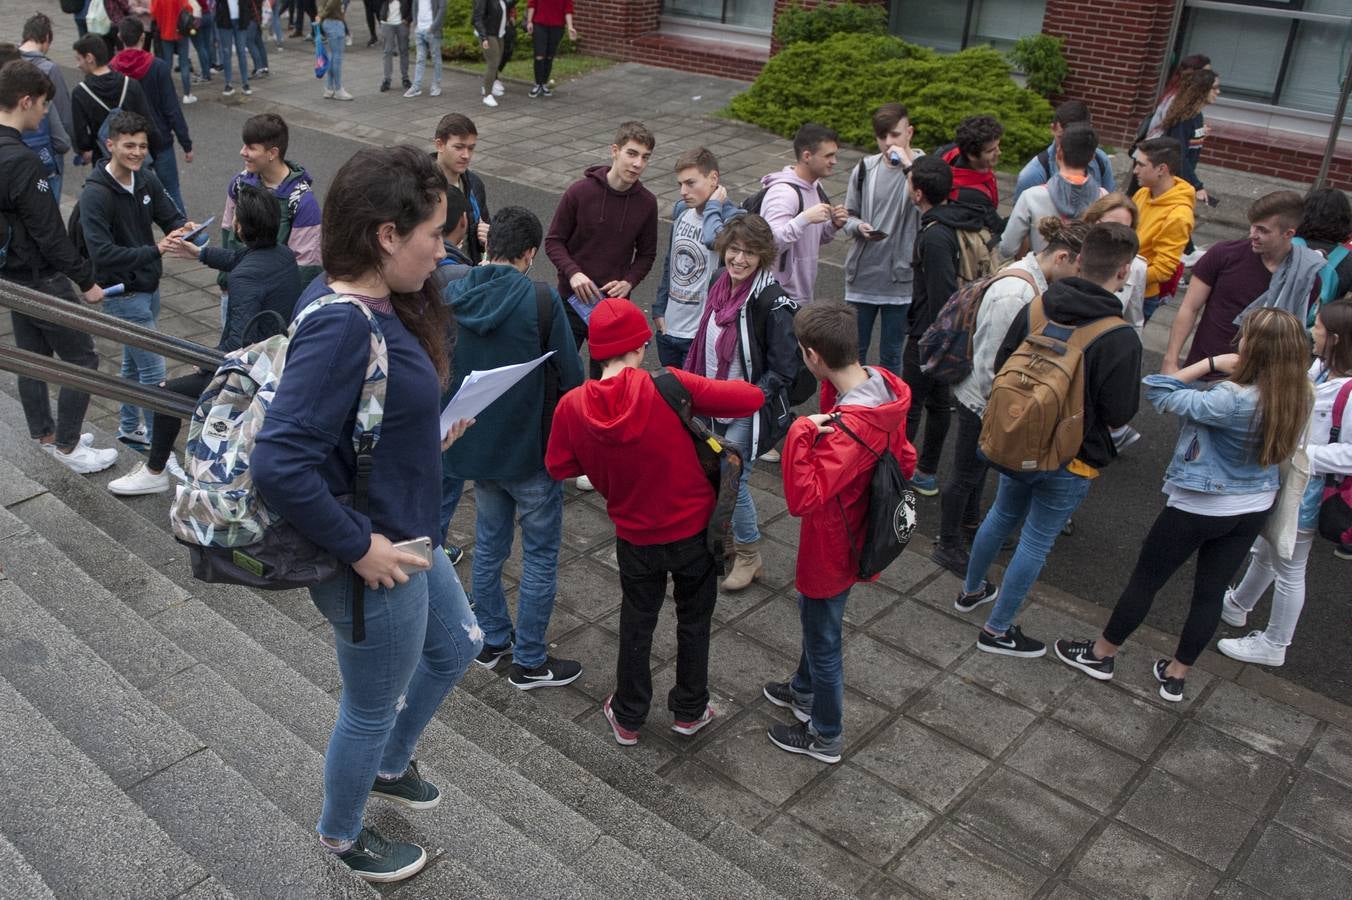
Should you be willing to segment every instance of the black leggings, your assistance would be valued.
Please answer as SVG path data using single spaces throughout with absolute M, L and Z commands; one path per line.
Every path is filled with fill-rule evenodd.
M 928 414 L 916 470 L 931 476 L 937 472 L 954 405 L 950 385 L 932 378 L 921 370 L 919 356 L 918 339 L 913 336 L 906 341 L 902 361 L 902 378 L 911 390 L 911 404 L 908 410 L 906 424 L 907 439 L 914 445 L 919 434 L 922 415 Z
M 537 24 L 533 24 L 533 46 L 535 58 L 534 66 L 535 82 L 539 84 L 547 84 L 549 80 L 552 70 L 553 61 L 564 33 L 564 27 Z
M 960 404 L 956 404 L 957 426 L 953 467 L 948 483 L 943 488 L 941 499 L 941 522 L 939 534 L 940 543 L 952 548 L 961 548 L 961 526 L 980 522 L 980 506 L 989 465 L 977 453 L 983 417 Z
M 1161 511 L 1144 542 L 1135 569 L 1103 632 L 1104 638 L 1115 645 L 1123 644 L 1146 617 L 1157 593 L 1177 570 L 1196 552 L 1197 562 L 1191 606 L 1173 658 L 1182 665 L 1192 666 L 1214 635 L 1219 622 L 1226 586 L 1239 568 L 1267 519 L 1268 510 L 1234 516 L 1204 516 L 1167 507 Z
M 181 420 L 177 417 L 157 412 L 153 416 L 152 425 L 151 446 L 148 454 L 147 465 L 151 470 L 159 472 L 163 471 L 182 426 Z M 215 373 L 194 372 L 168 381 L 163 385 L 167 390 L 197 399 L 209 383 Z

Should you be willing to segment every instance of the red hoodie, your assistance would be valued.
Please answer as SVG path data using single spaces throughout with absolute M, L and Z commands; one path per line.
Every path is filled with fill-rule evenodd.
M 122 49 L 109 61 L 109 67 L 114 70 L 139 82 L 144 78 L 156 57 L 150 52 L 138 49 Z
M 551 476 L 560 480 L 585 474 L 604 498 L 618 537 L 641 547 L 689 538 L 706 528 L 715 502 L 713 489 L 698 463 L 690 433 L 658 392 L 648 371 L 630 368 L 611 378 L 590 381 L 564 395 L 555 412 L 544 464 Z M 742 417 L 756 413 L 766 401 L 762 389 L 743 381 L 715 381 L 678 370 L 671 370 L 691 394 L 694 413 L 703 416 Z
M 987 197 L 993 206 L 999 207 L 999 190 L 994 171 L 990 170 L 980 172 L 961 164 L 962 160 L 959 149 L 954 147 L 941 156 L 952 168 L 953 185 L 949 200 L 960 200 L 959 192 L 964 189 L 974 189 Z
M 796 574 L 796 589 L 808 598 L 832 598 L 857 583 L 857 551 L 862 542 L 868 501 L 868 486 L 876 458 L 841 430 L 822 435 L 811 421 L 801 417 L 790 427 L 782 453 L 783 484 L 789 513 L 801 518 Z M 845 424 L 877 453 L 890 446 L 908 480 L 913 474 L 918 454 L 905 436 L 905 421 L 910 402 L 910 388 L 897 376 L 882 368 L 869 367 L 870 372 L 881 377 L 894 399 L 876 406 L 849 404 L 837 407 L 836 389 L 829 381 L 823 381 L 819 408 L 830 413 L 841 413 Z

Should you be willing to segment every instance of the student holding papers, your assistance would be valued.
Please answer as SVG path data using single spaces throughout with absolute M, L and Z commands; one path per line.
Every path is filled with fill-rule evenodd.
M 448 450 L 447 467 L 457 477 L 475 481 L 476 537 L 471 589 L 485 642 L 477 662 L 489 670 L 511 654 L 510 683 L 521 690 L 570 684 L 582 673 L 578 662 L 551 658 L 546 653 L 545 633 L 553 610 L 562 525 L 562 485 L 550 477 L 544 467 L 544 444 L 558 396 L 583 382 L 583 368 L 560 297 L 549 287 L 549 327 L 542 328 L 537 287 L 526 275 L 542 242 L 542 224 L 529 210 L 511 206 L 496 213 L 489 237 L 488 262 L 447 287 L 446 296 L 459 326 L 450 389 L 456 391 L 470 373 L 535 361 L 552 351 L 553 355 L 516 382 L 476 416 L 477 424 Z M 521 523 L 523 558 L 517 621 L 514 630 L 501 583 L 502 566 L 511 550 L 516 519 Z M 557 390 L 546 396 L 550 381 L 557 381 Z

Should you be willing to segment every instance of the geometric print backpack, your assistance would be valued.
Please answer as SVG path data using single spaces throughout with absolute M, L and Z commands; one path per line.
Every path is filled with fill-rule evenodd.
M 203 581 L 240 584 L 268 590 L 307 587 L 327 581 L 350 568 L 311 542 L 269 508 L 256 489 L 250 469 L 250 456 L 284 372 L 287 347 L 299 324 L 320 308 L 337 303 L 353 304 L 364 313 L 371 327 L 369 358 L 352 436 L 358 462 L 353 494 L 337 499 L 364 514 L 373 450 L 379 439 L 387 383 L 388 353 L 379 324 L 364 303 L 351 297 L 330 294 L 313 301 L 297 316 L 288 331 L 228 354 L 201 396 L 191 420 L 184 458 L 185 483 L 178 485 L 169 515 L 175 538 L 189 547 L 193 577 Z M 353 572 L 355 590 L 353 640 L 360 643 L 365 632 L 361 612 L 362 580 Z

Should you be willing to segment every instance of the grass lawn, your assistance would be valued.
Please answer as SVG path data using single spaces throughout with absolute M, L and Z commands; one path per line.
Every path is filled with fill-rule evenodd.
M 616 64 L 617 60 L 578 54 L 571 54 L 555 58 L 551 76 L 555 81 L 562 82 Z M 533 59 L 510 61 L 503 71 L 503 78 L 528 83 L 534 83 Z M 478 74 L 483 72 L 483 62 L 475 63 L 462 60 L 448 60 L 443 64 L 447 67 Z

